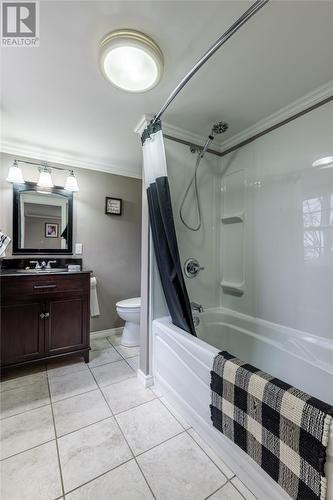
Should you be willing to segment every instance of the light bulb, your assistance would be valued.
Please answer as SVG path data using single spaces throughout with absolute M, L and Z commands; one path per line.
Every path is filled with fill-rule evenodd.
M 7 178 L 5 179 L 9 182 L 14 183 L 25 183 L 21 169 L 19 168 L 16 160 L 15 160 L 12 166 L 10 166 Z
M 54 186 L 51 175 L 51 170 L 46 167 L 43 167 L 39 169 L 40 174 L 38 182 L 37 186 L 47 188 L 51 188 Z
M 79 190 L 79 188 L 76 177 L 75 176 L 73 171 L 71 171 L 66 180 L 65 186 L 65 190 L 71 191 L 74 192 L 78 192 Z

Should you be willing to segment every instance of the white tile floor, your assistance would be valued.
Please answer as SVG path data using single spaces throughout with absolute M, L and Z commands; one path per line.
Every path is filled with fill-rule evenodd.
M 100 334 L 92 337 L 92 350 L 89 364 L 74 359 L 18 371 L 7 376 L 1 383 L 1 489 L 0 496 L 2 500 L 153 500 L 255 500 L 254 496 L 190 426 L 175 411 L 157 389 L 144 389 L 136 378 L 139 351 L 135 348 L 121 348 L 119 336 L 113 335 L 106 337 Z

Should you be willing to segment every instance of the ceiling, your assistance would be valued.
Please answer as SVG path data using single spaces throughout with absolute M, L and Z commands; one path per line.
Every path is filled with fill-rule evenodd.
M 2 105 L 3 144 L 20 151 L 35 151 L 40 156 L 54 153 L 54 157 L 75 158 L 87 166 L 125 175 L 141 176 L 141 152 L 138 137 L 133 131 L 143 114 L 155 114 L 178 82 L 204 52 L 236 19 L 251 3 L 244 1 L 102 1 L 51 1 L 41 0 L 40 5 L 40 48 L 2 48 Z M 236 134 L 333 79 L 333 1 L 272 0 L 241 29 L 201 70 L 179 95 L 163 117 L 166 122 L 202 136 L 206 135 L 214 121 L 225 120 L 231 125 L 224 139 Z M 129 94 L 115 88 L 103 78 L 98 65 L 98 43 L 105 34 L 117 28 L 133 28 L 147 33 L 158 43 L 164 54 L 165 68 L 163 79 L 156 88 L 144 94 Z

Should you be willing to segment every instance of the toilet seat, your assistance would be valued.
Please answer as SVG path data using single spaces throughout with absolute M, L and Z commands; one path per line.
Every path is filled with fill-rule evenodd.
M 127 309 L 136 309 L 141 307 L 141 297 L 135 297 L 137 298 L 132 298 L 123 300 L 116 303 L 116 307 L 118 308 Z

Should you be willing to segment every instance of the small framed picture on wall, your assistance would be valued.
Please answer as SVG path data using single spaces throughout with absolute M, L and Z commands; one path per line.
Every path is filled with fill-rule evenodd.
M 110 197 L 106 197 L 105 208 L 105 214 L 110 215 L 121 215 L 122 213 L 122 199 Z
M 58 238 L 58 224 L 56 223 L 45 223 L 45 237 L 48 238 Z

